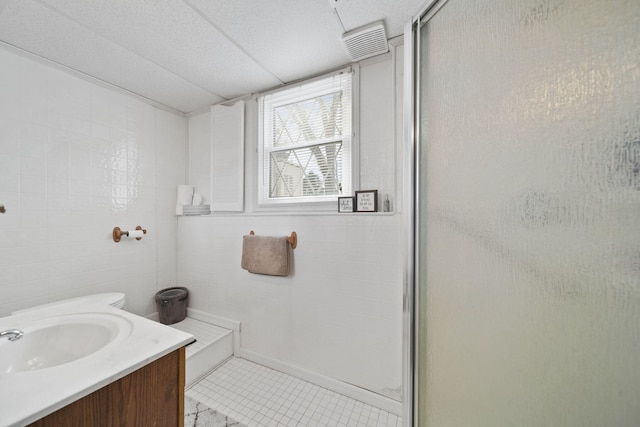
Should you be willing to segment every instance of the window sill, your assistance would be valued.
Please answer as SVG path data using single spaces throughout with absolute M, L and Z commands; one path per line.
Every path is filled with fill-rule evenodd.
M 236 217 L 240 216 L 253 217 L 266 217 L 289 216 L 343 216 L 347 217 L 356 216 L 393 216 L 399 214 L 399 212 L 359 212 L 345 213 L 329 211 L 279 211 L 277 212 L 216 212 L 206 215 L 178 215 L 178 217 Z

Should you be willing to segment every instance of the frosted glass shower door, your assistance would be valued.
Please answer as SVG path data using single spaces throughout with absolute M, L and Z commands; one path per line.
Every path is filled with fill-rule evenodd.
M 418 311 L 417 408 L 420 426 L 577 426 L 639 426 L 640 418 L 640 0 L 450 0 L 424 15 L 419 30 L 419 108 L 417 292 Z

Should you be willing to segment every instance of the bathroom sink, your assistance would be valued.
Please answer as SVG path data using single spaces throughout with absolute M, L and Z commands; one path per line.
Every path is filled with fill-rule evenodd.
M 77 314 L 50 317 L 25 325 L 16 325 L 24 334 L 21 338 L 14 341 L 4 339 L 0 341 L 0 375 L 51 368 L 84 358 L 128 337 L 133 327 L 131 321 L 121 316 L 104 313 L 81 313 Z

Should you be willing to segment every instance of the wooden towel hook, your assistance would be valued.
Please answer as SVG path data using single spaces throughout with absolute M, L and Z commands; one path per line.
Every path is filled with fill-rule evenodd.
M 291 234 L 291 235 L 286 238 L 287 242 L 289 242 L 293 250 L 294 249 L 297 247 L 297 234 L 294 230 Z M 252 229 L 250 232 L 250 235 L 255 235 L 254 231 Z
M 297 234 L 294 230 L 286 240 L 291 244 L 292 249 L 295 249 L 297 246 Z

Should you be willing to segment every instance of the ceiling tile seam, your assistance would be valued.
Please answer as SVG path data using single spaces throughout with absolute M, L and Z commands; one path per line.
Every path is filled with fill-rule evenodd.
M 140 94 L 124 88 L 68 66 L 19 47 L 0 39 L 0 46 L 26 58 L 34 60 L 41 63 L 72 75 L 88 82 L 119 93 L 128 96 L 135 98 L 149 105 L 179 116 L 186 116 L 187 112 L 179 110 L 175 108 L 152 99 Z
M 180 79 L 191 84 L 196 87 L 211 95 L 227 100 L 227 98 L 208 89 L 203 87 L 187 78 L 172 71 L 150 59 L 138 53 L 133 51 L 108 37 L 81 23 L 69 16 L 65 13 L 45 3 L 41 0 L 36 0 L 36 2 L 42 6 L 47 8 L 59 15 L 64 17 L 80 26 L 127 51 L 136 56 L 145 60 L 161 69 L 162 69 Z
M 337 8 L 336 7 L 333 11 L 336 17 L 338 22 L 343 30 L 343 32 L 346 32 L 346 29 L 342 20 L 339 14 L 339 12 Z
M 264 65 L 259 61 L 217 25 L 200 9 L 189 0 L 183 0 L 185 4 L 195 11 L 198 15 L 210 25 L 223 35 L 229 42 L 235 46 L 249 58 L 259 67 L 277 80 L 282 84 L 287 83 L 271 70 Z

